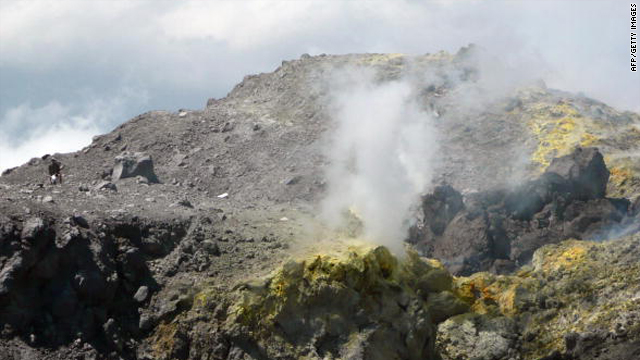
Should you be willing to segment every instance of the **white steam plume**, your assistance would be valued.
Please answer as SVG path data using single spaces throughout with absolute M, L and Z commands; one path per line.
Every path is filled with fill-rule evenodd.
M 322 204 L 323 217 L 332 225 L 339 226 L 346 211 L 351 210 L 362 220 L 364 235 L 367 239 L 386 246 L 400 255 L 403 251 L 402 241 L 406 235 L 411 207 L 431 181 L 432 173 L 431 163 L 436 149 L 435 137 L 430 116 L 419 109 L 412 86 L 407 81 L 375 82 L 373 73 L 359 68 L 339 73 L 331 88 L 334 119 L 337 123 L 335 132 L 331 132 L 331 145 L 328 151 L 330 165 L 326 171 L 328 192 Z

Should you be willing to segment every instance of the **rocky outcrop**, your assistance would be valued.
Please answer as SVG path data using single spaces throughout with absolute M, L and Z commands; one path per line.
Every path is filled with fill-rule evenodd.
M 567 238 L 588 239 L 606 239 L 616 228 L 631 232 L 634 227 L 622 225 L 633 220 L 633 215 L 629 212 L 630 202 L 625 199 L 610 199 L 604 197 L 609 174 L 601 154 L 594 148 L 578 149 L 566 156 L 554 159 L 549 167 L 538 179 L 527 182 L 513 189 L 502 189 L 470 194 L 462 202 L 462 196 L 448 185 L 436 187 L 433 194 L 426 195 L 422 200 L 424 224 L 421 230 L 413 229 L 411 242 L 415 243 L 425 256 L 441 259 L 454 274 L 467 275 L 480 271 L 508 272 L 528 262 L 536 249 L 544 245 L 555 243 Z
M 428 359 L 434 357 L 435 324 L 450 316 L 467 311 L 469 307 L 452 293 L 452 278 L 437 261 L 427 261 L 412 253 L 406 261 L 398 261 L 384 247 L 368 248 L 351 247 L 339 253 L 313 256 L 305 260 L 290 262 L 265 279 L 242 286 L 236 293 L 224 294 L 212 289 L 206 289 L 195 295 L 193 309 L 187 314 L 157 330 L 149 347 L 149 356 L 158 359 L 200 359 L 205 354 L 202 349 L 215 349 L 212 359 L 395 359 Z M 200 325 L 188 328 L 194 322 Z M 186 342 L 179 339 L 191 339 Z
M 474 313 L 467 313 L 452 317 L 438 326 L 437 345 L 437 352 L 442 360 L 466 360 L 513 359 L 517 358 L 518 351 L 515 347 L 518 336 L 516 322 L 506 317 L 492 317 Z
M 145 153 L 135 153 L 126 151 L 115 158 L 115 165 L 113 168 L 111 177 L 114 182 L 121 179 L 140 176 L 146 180 L 146 182 L 157 183 L 158 179 L 154 171 L 154 165 L 151 156 Z
M 45 212 L 21 218 L 0 218 L 0 309 L 0 323 L 3 327 L 1 336 L 5 339 L 17 336 L 24 338 L 32 346 L 52 347 L 77 341 L 90 344 L 92 348 L 108 353 L 107 349 L 114 349 L 125 355 L 130 354 L 132 345 L 128 339 L 140 337 L 141 331 L 138 322 L 138 308 L 144 300 L 139 293 L 142 287 L 157 290 L 157 283 L 150 271 L 147 262 L 159 253 L 144 245 L 155 241 L 168 248 L 163 251 L 167 252 L 185 235 L 187 223 L 147 223 L 134 219 L 127 219 L 123 222 L 91 223 L 79 214 L 63 218 Z
M 640 304 L 637 300 L 640 289 L 640 233 L 620 240 L 603 243 L 572 240 L 542 247 L 535 252 L 533 264 L 514 275 L 498 275 L 482 272 L 466 277 L 452 277 L 438 261 L 422 258 L 410 252 L 405 260 L 397 260 L 384 248 L 351 247 L 344 252 L 328 249 L 322 254 L 287 263 L 265 278 L 240 285 L 233 291 L 212 287 L 201 288 L 193 297 L 191 309 L 157 327 L 139 352 L 139 358 L 168 359 L 335 359 L 370 359 L 523 360 L 634 359 L 640 348 Z
M 637 260 L 640 255 L 640 233 L 621 239 L 603 243 L 571 240 L 537 249 L 533 257 L 533 266 L 526 267 L 514 275 L 495 275 L 488 273 L 477 273 L 469 277 L 456 278 L 453 286 L 455 294 L 469 304 L 472 312 L 452 317 L 438 326 L 436 348 L 443 360 L 463 359 L 576 360 L 607 359 L 635 359 L 640 353 L 640 265 Z

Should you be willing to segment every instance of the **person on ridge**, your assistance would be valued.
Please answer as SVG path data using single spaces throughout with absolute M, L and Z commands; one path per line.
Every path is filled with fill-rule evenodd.
M 48 170 L 50 178 L 50 183 L 53 184 L 62 184 L 62 176 L 61 171 L 64 166 L 55 158 L 51 156 L 51 161 L 48 167 Z

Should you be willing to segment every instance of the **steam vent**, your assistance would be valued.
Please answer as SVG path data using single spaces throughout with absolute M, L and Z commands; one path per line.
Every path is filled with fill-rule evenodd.
M 627 360 L 640 359 L 640 114 L 620 111 L 587 97 L 545 87 L 542 81 L 523 81 L 512 86 L 495 86 L 474 46 L 456 52 L 408 56 L 400 54 L 306 55 L 283 63 L 272 72 L 246 76 L 225 98 L 208 100 L 203 110 L 150 111 L 129 120 L 75 153 L 45 155 L 3 172 L 0 181 L 0 360 L 39 359 L 284 360 Z M 45 182 L 50 155 L 64 164 L 62 185 Z

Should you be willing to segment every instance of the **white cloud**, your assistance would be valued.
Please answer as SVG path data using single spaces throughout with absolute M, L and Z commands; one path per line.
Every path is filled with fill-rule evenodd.
M 0 169 L 5 169 L 20 165 L 37 156 L 41 156 L 45 154 L 60 153 L 75 151 L 89 144 L 93 136 L 99 133 L 99 129 L 95 126 L 83 127 L 79 127 L 72 122 L 68 123 L 62 124 L 46 129 L 43 133 L 33 133 L 26 141 L 22 142 L 16 147 L 7 146 L 5 143 L 0 144 Z
M 594 94 L 619 106 L 630 108 L 634 105 L 624 93 L 638 94 L 640 87 L 629 79 L 628 60 L 627 2 L 589 1 L 577 7 L 573 1 L 536 2 L 514 1 L 259 1 L 105 1 L 30 1 L 3 1 L 0 10 L 0 65 L 52 71 L 71 62 L 92 63 L 95 68 L 108 67 L 121 74 L 152 85 L 206 88 L 206 84 L 222 79 L 229 89 L 229 71 L 239 80 L 240 72 L 263 71 L 274 67 L 280 60 L 297 56 L 304 52 L 401 52 L 414 54 L 442 50 L 454 51 L 472 41 L 498 53 L 513 57 L 515 62 L 525 60 L 532 54 L 551 63 L 556 72 L 548 82 L 553 85 Z M 617 81 L 610 81 L 612 73 Z
M 71 1 L 67 0 L 53 1 L 35 1 L 3 1 L 0 10 L 0 49 L 2 53 L 0 60 L 0 66 L 16 66 L 27 67 L 41 71 L 53 68 L 60 63 L 64 63 L 75 58 L 83 60 L 94 56 L 96 51 L 103 47 L 108 38 L 115 35 L 122 39 L 126 39 L 126 29 L 119 26 L 120 19 L 125 18 L 126 13 L 133 10 L 137 3 L 130 1 Z
M 17 143 L 9 134 L 4 132 L 0 133 L 0 170 L 19 165 L 34 157 L 60 152 L 68 152 L 77 150 L 91 142 L 91 137 L 99 132 L 99 128 L 92 118 L 83 116 L 70 114 L 70 109 L 56 102 L 52 102 L 41 108 L 31 108 L 28 104 L 24 104 L 10 110 L 5 116 L 4 120 L 11 125 L 20 122 L 24 124 L 35 124 L 35 128 L 27 136 Z M 45 125 L 50 121 L 53 125 Z M 36 123 L 39 120 L 43 122 Z
M 115 119 L 120 119 L 124 110 L 130 102 L 144 102 L 146 97 L 144 92 L 122 89 L 118 94 L 108 99 L 92 99 L 80 104 L 64 104 L 57 101 L 52 101 L 40 107 L 34 107 L 27 103 L 21 104 L 6 111 L 0 119 L 2 130 L 0 134 L 0 171 L 23 163 L 34 157 L 61 152 L 67 152 L 76 151 L 91 142 L 92 137 L 105 131 L 105 128 L 112 125 Z
M 228 44 L 232 49 L 242 50 L 257 46 L 262 47 L 294 37 L 298 37 L 310 31 L 316 31 L 323 24 L 327 24 L 334 16 L 338 15 L 338 11 L 341 6 L 340 2 L 278 1 L 188 1 L 182 6 L 159 17 L 158 22 L 159 26 L 170 38 L 180 40 L 199 38 L 208 38 Z
M 541 62 L 549 71 L 545 80 L 550 86 L 571 91 L 581 91 L 619 108 L 639 111 L 640 83 L 638 75 L 628 72 L 628 1 L 587 1 L 578 6 L 572 1 L 337 1 L 165 1 L 135 0 L 104 1 L 100 0 L 19 1 L 0 1 L 0 112 L 4 113 L 25 103 L 41 108 L 56 101 L 71 107 L 70 114 L 80 114 L 99 98 L 109 99 L 114 90 L 124 86 L 149 89 L 149 109 L 200 106 L 210 97 L 221 97 L 246 74 L 273 70 L 281 60 L 298 57 L 302 53 L 341 53 L 380 52 L 418 54 L 443 50 L 453 51 L 472 42 L 487 48 L 521 71 L 540 68 Z M 0 127 L 14 129 L 12 139 L 34 138 L 33 121 L 20 125 L 3 118 Z M 123 106 L 122 117 L 112 117 L 112 121 L 123 121 L 141 111 L 130 102 Z M 93 92 L 89 98 L 75 99 L 80 88 Z M 108 130 L 104 124 L 97 124 L 99 131 Z

